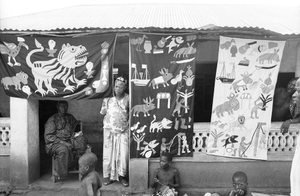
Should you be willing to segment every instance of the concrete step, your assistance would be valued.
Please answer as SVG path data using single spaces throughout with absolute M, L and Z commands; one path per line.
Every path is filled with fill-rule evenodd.
M 13 190 L 10 195 L 39 196 L 61 196 L 77 196 L 77 191 L 81 183 L 78 179 L 78 175 L 76 174 L 69 175 L 67 179 L 56 183 L 53 183 L 50 178 L 51 178 L 51 174 L 47 173 L 24 189 L 17 188 L 17 190 Z M 129 187 L 123 187 L 120 182 L 115 182 L 107 186 L 103 186 L 101 189 L 102 196 L 120 196 L 124 195 L 129 196 L 145 196 L 151 192 L 151 189 L 147 190 L 139 190 L 133 189 Z M 190 188 L 185 188 L 185 187 L 178 190 L 179 194 L 178 196 L 183 196 L 185 193 L 189 196 L 202 196 L 208 192 L 213 193 L 215 192 L 220 193 L 221 196 L 227 196 L 226 192 L 227 193 L 230 188 L 226 189 L 222 188 L 200 188 L 196 187 Z M 282 195 L 289 196 L 289 188 L 277 188 L 271 187 L 269 188 L 251 188 L 251 191 L 255 192 L 268 194 L 274 196 Z M 2 192 L 6 191 L 7 193 L 12 189 L 8 183 L 0 183 L 0 196 L 7 194 Z
M 10 193 L 8 189 L 6 190 L 0 191 L 0 196 L 10 195 L 11 196 L 68 196 L 74 196 L 78 195 L 77 193 L 77 189 L 65 187 L 58 188 L 50 187 L 40 187 L 34 186 L 36 187 L 30 187 L 25 190 L 14 190 Z M 129 188 L 120 187 L 115 185 L 114 187 L 101 187 L 101 196 L 150 196 L 150 190 L 133 190 Z M 210 192 L 211 193 L 218 192 L 222 196 L 228 196 L 227 191 L 224 191 L 224 189 L 210 189 L 188 188 L 181 188 L 179 192 L 178 196 L 188 195 L 189 196 L 202 196 L 206 193 Z M 271 188 L 267 190 L 265 189 L 255 189 L 254 192 L 262 194 L 259 196 L 288 196 L 288 190 L 282 190 Z

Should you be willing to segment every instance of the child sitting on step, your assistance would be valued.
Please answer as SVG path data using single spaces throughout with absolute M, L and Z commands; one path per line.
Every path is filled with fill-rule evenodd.
M 178 170 L 170 166 L 172 161 L 172 156 L 171 154 L 167 152 L 163 152 L 160 157 L 160 167 L 156 169 L 155 169 L 154 173 L 152 186 L 155 190 L 155 194 L 163 196 L 168 195 L 173 196 L 177 195 L 177 193 L 174 188 L 178 188 L 180 185 L 179 178 L 179 174 Z
M 248 184 L 247 176 L 244 172 L 240 171 L 238 171 L 234 173 L 232 177 L 233 190 L 229 193 L 229 196 L 253 196 L 251 192 L 249 191 Z

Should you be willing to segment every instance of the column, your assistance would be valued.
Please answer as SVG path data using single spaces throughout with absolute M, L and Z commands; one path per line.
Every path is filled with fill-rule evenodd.
M 148 159 L 144 158 L 136 158 L 134 159 L 130 159 L 129 164 L 129 184 L 131 189 L 136 190 L 146 190 L 148 189 L 149 167 Z
M 40 177 L 40 161 L 39 138 L 39 121 L 38 104 L 38 100 L 16 98 L 10 97 L 10 106 L 11 128 L 11 138 L 10 161 L 10 181 L 11 185 L 20 188 L 25 188 L 31 183 Z

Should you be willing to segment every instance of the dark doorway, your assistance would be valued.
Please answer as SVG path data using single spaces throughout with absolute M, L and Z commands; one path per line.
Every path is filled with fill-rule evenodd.
M 40 100 L 39 103 L 39 129 L 40 149 L 40 171 L 41 175 L 43 175 L 50 171 L 51 171 L 51 156 L 47 154 L 46 153 L 45 148 L 44 133 L 45 131 L 44 126 L 50 116 L 51 116 L 58 111 L 56 107 L 57 101 L 44 100 Z
M 215 76 L 217 64 L 217 62 L 204 62 L 200 63 L 197 63 L 196 66 L 195 87 L 194 116 L 194 121 L 197 122 L 210 122 L 211 117 L 212 105 L 214 89 Z

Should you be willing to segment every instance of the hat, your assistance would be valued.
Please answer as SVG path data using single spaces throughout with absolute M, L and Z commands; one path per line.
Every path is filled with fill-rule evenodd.
M 126 84 L 127 84 L 127 80 L 123 77 L 122 76 L 118 77 L 115 81 L 120 81 Z

